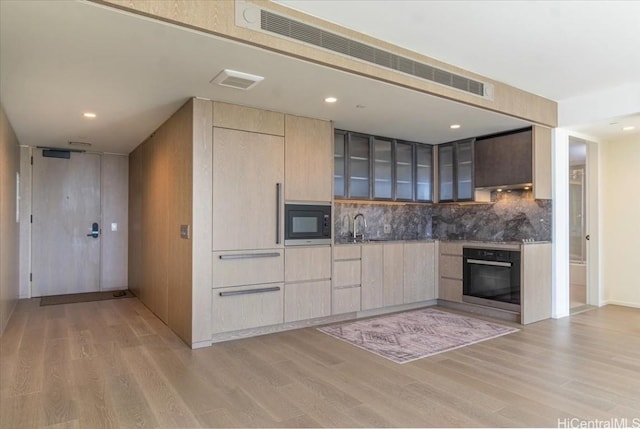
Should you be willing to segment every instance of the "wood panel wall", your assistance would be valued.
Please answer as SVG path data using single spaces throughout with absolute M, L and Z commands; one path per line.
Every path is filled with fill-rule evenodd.
M 20 169 L 19 161 L 20 151 L 17 138 L 1 104 L 0 106 L 0 335 L 3 333 L 19 297 L 19 225 L 16 220 L 17 194 L 17 183 L 16 174 Z
M 187 343 L 191 345 L 192 316 L 192 240 L 180 238 L 180 225 L 192 225 L 193 189 L 193 133 L 194 101 L 190 100 L 129 155 L 130 180 L 129 189 L 129 252 L 128 271 L 130 287 L 150 309 Z
M 551 127 L 557 127 L 557 103 L 553 101 L 457 67 L 439 61 L 412 51 L 281 5 L 263 0 L 248 0 L 275 12 L 360 42 L 445 70 L 494 85 L 494 95 L 493 100 L 475 96 L 455 89 L 352 58 L 304 43 L 240 27 L 235 24 L 235 13 L 236 1 L 166 0 L 93 0 L 93 1 L 194 29 L 253 45 L 282 54 L 301 58 L 308 61 L 397 85 L 482 108 L 506 114 Z
M 127 273 L 128 257 L 127 243 L 128 239 L 128 157 L 123 155 L 103 154 L 101 158 L 101 196 L 102 228 L 101 240 L 102 252 L 100 282 L 101 290 L 113 290 L 126 289 L 128 285 Z M 115 231 L 111 228 L 115 224 Z

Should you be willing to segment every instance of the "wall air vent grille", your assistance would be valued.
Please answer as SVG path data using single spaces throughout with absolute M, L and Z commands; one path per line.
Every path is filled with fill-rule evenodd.
M 384 67 L 398 71 L 482 97 L 490 94 L 486 84 L 431 66 L 352 40 L 348 38 L 325 31 L 304 23 L 261 9 L 260 14 L 260 29 L 267 32 L 276 34 L 300 41 Z

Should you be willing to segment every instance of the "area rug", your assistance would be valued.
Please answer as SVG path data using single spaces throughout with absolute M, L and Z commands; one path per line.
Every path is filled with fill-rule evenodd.
M 118 299 L 135 297 L 135 294 L 129 290 L 119 290 L 115 291 L 95 292 L 47 296 L 41 298 L 40 306 L 55 305 L 65 304 L 86 302 L 107 300 L 114 299 Z
M 461 315 L 446 312 L 431 308 L 427 308 L 353 322 L 317 328 L 322 332 L 397 363 L 402 364 L 518 331 L 518 329 Z

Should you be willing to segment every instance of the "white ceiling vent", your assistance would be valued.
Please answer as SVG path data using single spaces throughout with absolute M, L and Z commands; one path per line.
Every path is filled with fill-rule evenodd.
M 264 77 L 227 69 L 225 69 L 216 76 L 210 83 L 242 90 L 247 90 L 252 88 L 263 80 Z
M 236 25 L 254 30 L 292 39 L 337 53 L 426 80 L 491 100 L 495 99 L 492 84 L 483 82 L 464 76 L 387 51 L 360 42 L 353 39 L 336 34 L 280 14 L 273 13 L 260 5 L 241 0 L 236 0 L 235 21 Z

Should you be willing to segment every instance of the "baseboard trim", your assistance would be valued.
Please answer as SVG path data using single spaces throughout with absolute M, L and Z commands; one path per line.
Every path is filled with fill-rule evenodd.
M 442 307 L 482 316 L 494 318 L 520 324 L 521 320 L 521 314 L 510 311 L 477 305 L 469 303 L 462 303 L 438 299 L 437 304 Z
M 624 301 L 614 300 L 605 300 L 604 302 L 603 300 L 603 305 L 615 305 L 628 307 L 635 308 L 640 308 L 640 303 L 633 303 Z
M 386 314 L 391 313 L 433 306 L 437 304 L 437 300 L 430 300 L 384 308 L 347 313 L 312 319 L 281 324 L 249 329 L 244 330 L 214 334 L 210 341 L 203 341 L 192 344 L 192 348 L 200 348 L 210 346 L 216 343 L 233 340 L 247 338 L 292 330 L 334 323 Z

